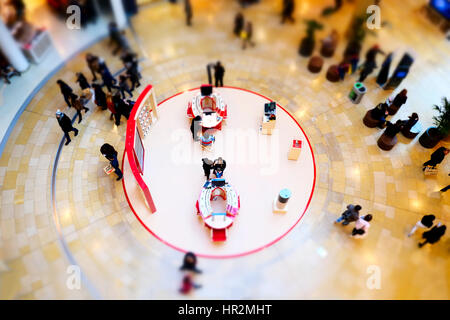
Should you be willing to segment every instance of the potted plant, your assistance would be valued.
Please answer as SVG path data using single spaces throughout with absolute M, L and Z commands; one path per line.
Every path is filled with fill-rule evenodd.
M 306 32 L 306 36 L 302 39 L 299 50 L 299 54 L 305 57 L 309 57 L 312 53 L 314 49 L 315 45 L 315 39 L 314 35 L 316 30 L 318 30 L 323 29 L 323 25 L 318 22 L 314 20 L 306 20 L 307 28 Z
M 439 114 L 433 117 L 434 125 L 436 126 L 428 128 L 420 137 L 419 141 L 422 146 L 426 148 L 432 148 L 436 146 L 440 140 L 444 138 L 449 135 L 450 131 L 450 102 L 446 97 L 442 97 L 442 106 L 434 105 L 433 109 L 437 111 Z

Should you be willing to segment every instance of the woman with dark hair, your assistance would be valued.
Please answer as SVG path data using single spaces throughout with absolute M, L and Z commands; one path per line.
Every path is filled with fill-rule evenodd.
M 394 138 L 403 128 L 403 121 L 401 120 L 397 120 L 395 124 L 393 124 L 389 121 L 387 121 L 387 127 L 384 133 L 383 134 L 392 138 Z
M 196 266 L 197 262 L 197 258 L 195 254 L 192 252 L 187 252 L 184 257 L 183 261 L 183 265 L 180 268 L 180 270 L 185 271 L 192 271 L 196 273 L 201 273 L 201 270 L 197 269 Z
M 63 95 L 64 99 L 70 109 L 71 105 L 72 106 L 71 102 L 72 98 L 75 98 L 75 100 L 78 96 L 74 94 L 73 93 L 73 89 L 66 83 L 60 79 L 58 79 L 57 82 Z
M 106 159 L 110 161 L 111 166 L 115 169 L 115 173 L 116 173 L 118 177 L 116 180 L 118 181 L 122 179 L 123 175 L 119 167 L 119 163 L 117 157 L 118 153 L 117 152 L 111 144 L 106 143 L 101 146 L 100 151 Z
M 379 103 L 375 108 L 371 110 L 371 117 L 374 119 L 379 121 L 378 127 L 382 129 L 384 127 L 386 120 L 386 118 L 389 114 L 387 110 L 388 107 L 386 103 Z
M 91 87 L 88 82 L 86 78 L 83 74 L 84 73 L 79 72 L 77 73 L 76 74 L 77 77 L 76 81 L 79 85 L 82 90 L 84 90 Z

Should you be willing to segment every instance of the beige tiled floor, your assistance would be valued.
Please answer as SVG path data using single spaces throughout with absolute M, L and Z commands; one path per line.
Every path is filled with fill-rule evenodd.
M 336 84 L 327 82 L 324 72 L 316 76 L 306 71 L 307 59 L 297 56 L 297 46 L 305 28 L 302 19 L 316 16 L 327 1 L 301 1 L 297 8 L 295 25 L 280 25 L 278 13 L 281 1 L 265 1 L 244 11 L 245 16 L 253 21 L 256 47 L 243 51 L 231 32 L 233 18 L 239 7 L 234 1 L 194 0 L 194 27 L 185 27 L 182 8 L 165 3 L 148 7 L 132 20 L 149 58 L 142 62 L 144 82 L 154 84 L 159 102 L 175 93 L 207 82 L 205 66 L 210 61 L 221 60 L 226 67 L 225 84 L 251 89 L 274 99 L 289 109 L 301 123 L 313 144 L 318 170 L 316 190 L 310 207 L 301 223 L 280 242 L 262 251 L 242 258 L 221 260 L 200 259 L 200 267 L 205 271 L 197 280 L 205 286 L 194 294 L 193 298 L 251 298 L 424 299 L 429 298 L 448 299 L 450 286 L 449 239 L 447 234 L 438 244 L 418 250 L 418 237 L 406 238 L 407 232 L 423 214 L 433 213 L 448 226 L 450 218 L 450 202 L 448 194 L 440 195 L 436 191 L 448 184 L 449 161 L 444 162 L 438 177 L 424 178 L 420 165 L 433 152 L 401 137 L 392 152 L 383 152 L 375 144 L 381 132 L 364 126 L 361 120 L 367 110 L 390 94 L 376 88 L 373 76 L 366 81 L 369 91 L 360 105 L 353 105 L 346 97 L 355 77 Z M 98 149 L 105 140 L 123 150 L 125 123 L 115 128 L 107 113 L 97 110 L 88 113 L 81 124 L 77 124 L 81 134 L 62 150 L 56 177 L 56 207 L 58 216 L 54 218 L 51 194 L 51 179 L 54 158 L 62 135 L 54 117 L 55 109 L 65 107 L 55 83 L 59 77 L 74 85 L 73 72 L 88 72 L 81 54 L 58 72 L 36 96 L 19 119 L 0 160 L 0 297 L 7 299 L 72 298 L 93 298 L 92 291 L 83 283 L 80 290 L 69 290 L 66 284 L 69 261 L 59 242 L 55 221 L 59 221 L 64 241 L 82 271 L 103 298 L 179 298 L 176 291 L 181 276 L 177 269 L 183 256 L 161 243 L 143 229 L 129 208 L 120 183 L 102 173 L 106 164 Z M 414 111 L 419 112 L 424 128 L 432 124 L 431 106 L 447 93 L 450 80 L 450 49 L 443 36 L 421 16 L 417 1 L 383 1 L 382 16 L 390 24 L 367 38 L 365 49 L 377 42 L 387 51 L 395 51 L 397 60 L 406 49 L 414 52 L 416 60 L 408 77 L 401 86 L 409 89 L 409 101 L 393 119 L 404 118 Z M 373 213 L 374 219 L 368 237 L 358 241 L 349 238 L 350 229 L 334 225 L 333 221 L 348 203 L 360 203 L 365 213 Z M 321 39 L 334 27 L 342 34 L 351 16 L 352 5 L 347 3 L 342 12 L 323 20 L 327 27 L 316 35 Z M 112 71 L 120 69 L 120 61 L 109 54 L 105 43 L 99 43 L 89 50 L 105 57 Z M 381 273 L 381 289 L 371 291 L 366 285 L 369 266 L 379 266 Z M 335 57 L 326 60 L 326 66 L 338 62 L 345 45 L 341 41 Z

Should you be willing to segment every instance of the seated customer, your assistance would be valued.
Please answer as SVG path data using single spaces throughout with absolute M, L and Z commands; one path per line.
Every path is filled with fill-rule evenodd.
M 418 122 L 419 118 L 417 114 L 418 113 L 412 113 L 408 120 L 404 120 L 403 123 L 403 130 L 405 130 L 410 131 L 413 126 Z
M 389 115 L 388 110 L 387 112 L 388 107 L 386 103 L 379 103 L 375 108 L 371 110 L 371 117 L 374 119 L 379 121 L 379 123 L 378 127 L 380 128 L 384 128 L 384 125 L 386 121 L 386 117 Z
M 401 120 L 396 120 L 398 121 L 394 124 L 393 124 L 389 121 L 387 121 L 387 127 L 384 133 L 384 135 L 394 138 L 403 128 L 403 121 Z

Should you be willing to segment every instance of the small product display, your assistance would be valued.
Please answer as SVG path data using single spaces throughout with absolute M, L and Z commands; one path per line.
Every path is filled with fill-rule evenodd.
M 290 150 L 288 154 L 288 159 L 291 160 L 298 160 L 299 157 L 301 152 L 302 142 L 301 140 L 293 140 Z
M 212 242 L 222 242 L 227 240 L 227 229 L 231 227 L 240 209 L 240 198 L 236 190 L 223 178 L 216 178 L 206 181 L 203 187 L 199 198 L 196 203 L 196 209 L 197 213 L 203 220 L 206 227 L 210 229 Z M 212 205 L 212 201 L 220 201 L 220 198 L 226 202 L 223 212 L 214 212 Z
M 286 188 L 280 191 L 278 196 L 273 202 L 273 213 L 286 213 L 288 210 L 288 202 L 292 194 L 290 190 Z
M 263 116 L 261 130 L 262 128 L 262 134 L 270 135 L 272 134 L 272 130 L 275 129 L 276 123 L 276 102 L 271 101 L 273 102 L 267 103 L 264 106 L 264 114 Z

